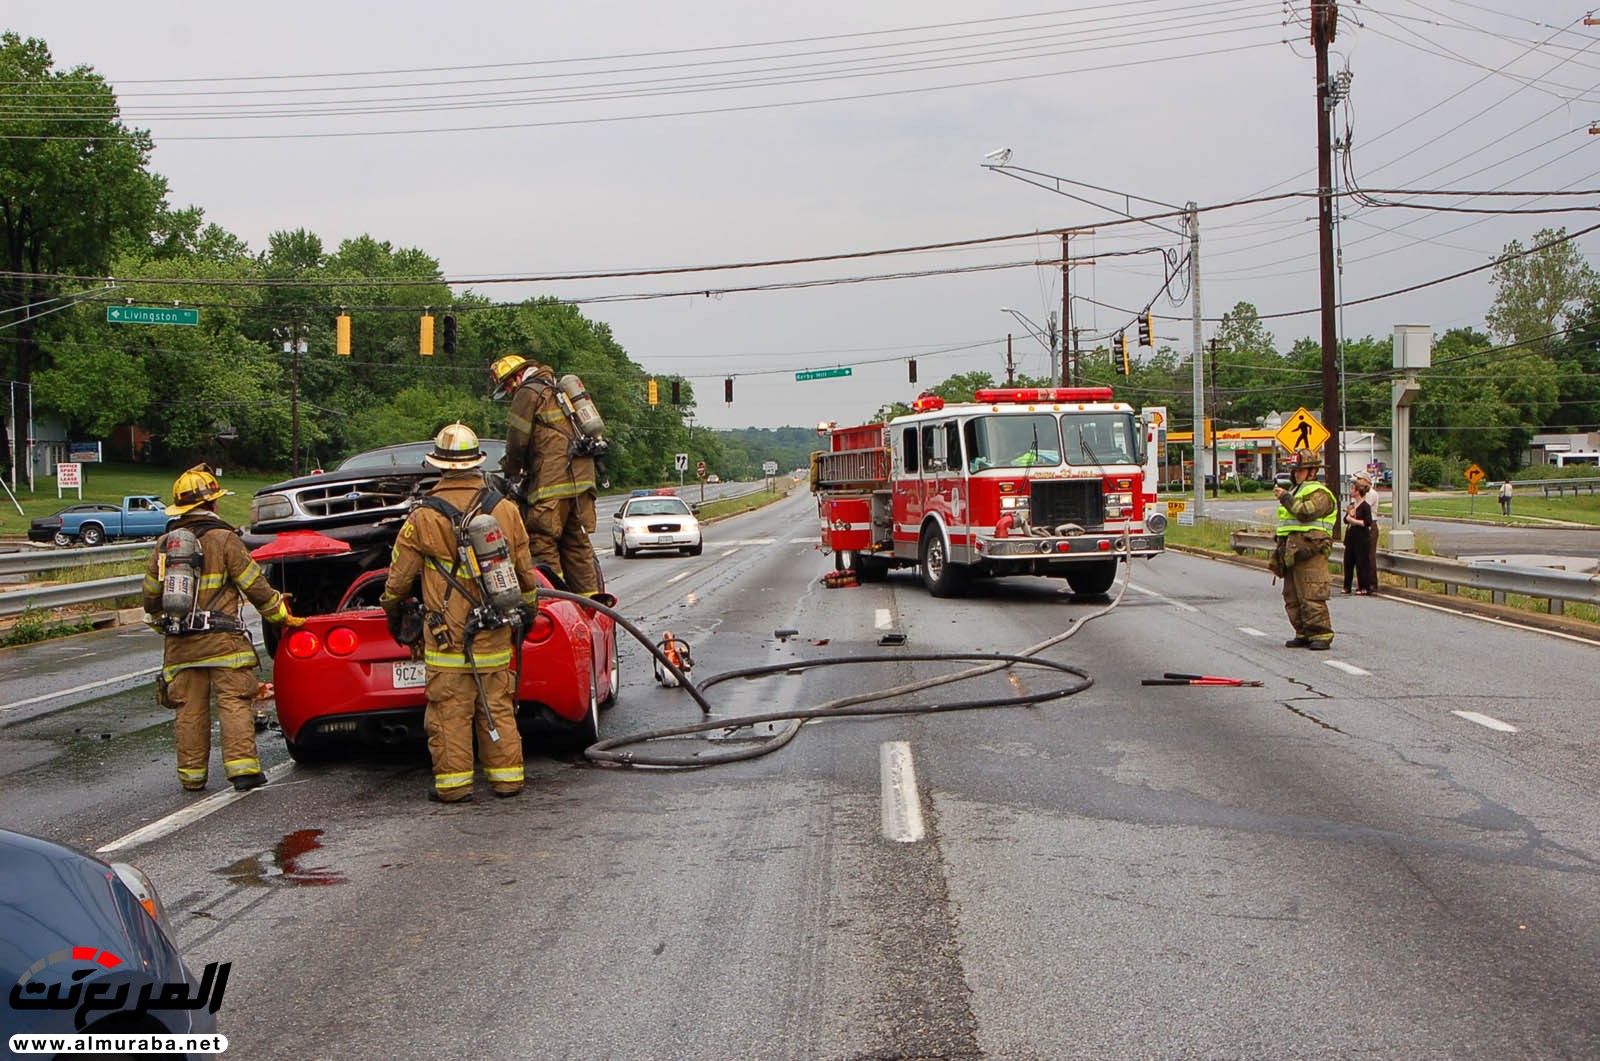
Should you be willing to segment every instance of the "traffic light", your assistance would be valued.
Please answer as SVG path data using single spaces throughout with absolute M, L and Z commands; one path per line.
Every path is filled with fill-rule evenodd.
M 446 314 L 443 319 L 443 351 L 448 356 L 454 356 L 457 351 L 457 320 L 453 314 Z
M 434 355 L 434 317 L 430 314 L 425 314 L 420 319 L 420 336 L 419 347 L 421 356 L 430 357 Z
M 725 403 L 731 404 L 733 400 L 734 388 L 733 378 L 725 378 L 724 390 L 725 394 Z
M 658 382 L 654 379 L 649 379 L 647 389 L 647 396 L 648 404 L 653 407 L 657 405 L 659 400 L 658 387 Z
M 336 355 L 346 357 L 351 356 L 351 318 L 345 313 L 341 312 L 336 320 Z
M 1148 308 L 1138 319 L 1138 344 L 1142 347 L 1149 347 L 1153 345 L 1153 315 Z
M 675 405 L 681 404 L 681 385 L 679 380 L 673 380 L 671 383 L 671 403 Z
M 1123 375 L 1127 376 L 1131 375 L 1128 340 L 1125 330 L 1118 332 L 1115 338 L 1114 355 L 1120 355 Z
M 908 372 L 909 382 L 913 384 L 917 383 L 918 379 L 917 374 L 917 361 L 914 359 L 909 359 L 908 364 Z

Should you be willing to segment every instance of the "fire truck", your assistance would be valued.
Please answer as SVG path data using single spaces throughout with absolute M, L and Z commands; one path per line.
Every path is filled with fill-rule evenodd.
M 1114 584 L 1118 563 L 1164 551 L 1165 505 L 1157 507 L 1155 470 L 1147 465 L 1147 436 L 1132 406 L 1112 400 L 1110 387 L 981 389 L 972 403 L 947 403 L 928 394 L 915 401 L 912 413 L 881 423 L 852 427 L 820 426 L 830 447 L 812 455 L 811 486 L 817 499 L 823 548 L 833 551 L 837 569 L 853 569 L 859 582 L 879 581 L 891 568 L 915 565 L 929 592 L 940 597 L 959 595 L 972 577 L 1024 574 L 1065 578 L 1075 594 L 1103 594 Z

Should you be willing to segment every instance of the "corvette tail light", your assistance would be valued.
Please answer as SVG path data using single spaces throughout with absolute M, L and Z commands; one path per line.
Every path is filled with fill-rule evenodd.
M 347 627 L 335 627 L 326 634 L 326 647 L 329 652 L 337 656 L 346 656 L 353 652 L 359 646 L 360 640 L 355 631 Z
M 289 655 L 297 659 L 306 659 L 317 653 L 321 647 L 321 639 L 313 632 L 304 629 L 300 629 L 293 632 L 285 642 L 285 648 Z
M 535 614 L 533 621 L 525 639 L 527 642 L 537 644 L 548 640 L 554 632 L 555 623 L 544 610 L 538 610 Z

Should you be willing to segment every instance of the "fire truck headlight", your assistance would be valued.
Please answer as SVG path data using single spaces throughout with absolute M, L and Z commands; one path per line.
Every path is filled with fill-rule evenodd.
M 1120 518 L 1132 513 L 1133 494 L 1124 492 L 1105 494 L 1106 512 L 1107 518 Z
M 1164 513 L 1157 511 L 1147 515 L 1145 520 L 1146 528 L 1151 534 L 1163 534 L 1168 524 L 1168 518 Z
M 1029 506 L 1029 501 L 1028 497 L 1004 496 L 1000 499 L 1002 511 L 1013 512 L 1020 516 L 1026 516 Z

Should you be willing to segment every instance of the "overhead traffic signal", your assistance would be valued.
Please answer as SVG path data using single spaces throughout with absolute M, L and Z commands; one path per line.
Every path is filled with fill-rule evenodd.
M 654 379 L 649 379 L 647 387 L 647 396 L 648 404 L 653 407 L 657 405 L 659 401 L 658 382 Z
M 336 320 L 336 355 L 346 357 L 351 356 L 351 319 L 348 314 L 341 312 Z
M 681 404 L 681 386 L 680 381 L 675 379 L 671 383 L 671 403 L 675 405 Z
M 453 314 L 446 314 L 443 319 L 443 351 L 448 356 L 454 356 L 457 351 L 457 320 Z
M 914 384 L 918 382 L 917 369 L 917 363 L 916 359 L 908 359 L 908 372 L 909 382 Z
M 730 377 L 725 379 L 724 387 L 725 395 L 725 403 L 731 404 L 733 400 L 734 388 L 733 379 Z
M 1138 344 L 1142 347 L 1149 347 L 1153 345 L 1153 313 L 1148 309 L 1138 318 Z
M 1128 338 L 1124 329 L 1118 332 L 1114 340 L 1113 355 L 1120 357 L 1123 375 L 1127 376 L 1131 375 Z
M 420 327 L 419 346 L 420 356 L 430 357 L 434 355 L 434 317 L 430 314 L 425 314 L 420 319 Z

